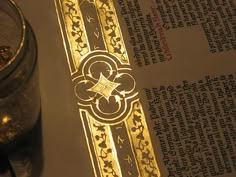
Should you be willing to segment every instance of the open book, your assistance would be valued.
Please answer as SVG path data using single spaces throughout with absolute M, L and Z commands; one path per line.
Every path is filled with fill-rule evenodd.
M 55 0 L 57 14 L 61 29 L 69 69 L 75 98 L 84 132 L 83 136 L 86 140 L 94 176 L 102 177 L 139 176 L 145 177 L 216 176 L 232 177 L 236 175 L 236 2 L 232 0 L 144 0 Z

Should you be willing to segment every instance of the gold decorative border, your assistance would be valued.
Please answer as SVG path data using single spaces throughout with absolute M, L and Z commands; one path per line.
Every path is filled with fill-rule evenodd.
M 121 59 L 120 61 L 124 64 L 129 64 L 129 61 L 123 38 L 122 33 L 120 30 L 119 24 L 115 8 L 112 0 L 100 1 L 102 0 L 97 0 L 95 1 L 97 8 L 98 14 L 100 18 L 100 22 L 102 27 L 109 53 L 112 53 L 117 56 L 117 58 Z
M 100 171 L 102 171 L 104 175 L 105 176 L 109 176 L 116 177 L 121 176 L 121 172 L 115 150 L 114 141 L 111 133 L 110 126 L 105 125 L 98 122 L 94 120 L 92 116 L 87 113 L 86 113 L 91 134 L 92 141 L 93 143 L 93 147 L 95 151 L 96 156 L 99 163 Z
M 65 28 L 66 34 L 65 32 L 66 38 L 65 36 L 64 40 L 67 39 L 70 50 L 72 61 L 71 61 L 68 56 L 68 62 L 71 74 L 72 75 L 73 75 L 77 72 L 78 72 L 80 64 L 82 60 L 82 57 L 88 53 L 89 51 L 89 45 L 88 41 L 86 37 L 86 32 L 85 28 L 83 24 L 84 24 L 82 17 L 81 10 L 77 9 L 78 5 L 79 7 L 78 0 L 59 0 L 59 3 L 62 16 L 63 20 L 62 23 L 60 22 L 61 26 L 63 22 L 63 24 L 68 28 Z
M 129 132 L 130 137 L 130 141 L 133 145 L 133 149 L 136 159 L 137 160 L 140 172 L 143 177 L 149 176 L 152 177 L 157 176 L 155 177 L 160 176 L 160 172 L 157 163 L 155 155 L 153 149 L 147 125 L 145 120 L 145 116 L 140 101 L 137 101 L 134 105 L 133 110 L 129 118 L 126 122 L 127 131 Z
M 106 52 L 116 56 L 120 63 L 120 65 L 129 66 L 129 61 L 126 49 L 115 8 L 112 0 L 54 0 L 55 2 L 58 18 L 68 59 L 68 65 L 69 65 L 73 81 L 80 77 L 87 77 L 82 75 L 81 74 L 81 68 L 83 68 L 83 60 L 86 61 L 91 53 L 95 55 L 100 52 Z M 119 159 L 118 152 L 121 142 L 119 142 L 117 147 L 113 136 L 115 129 L 112 127 L 121 123 L 120 121 L 115 123 L 103 122 L 99 121 L 95 115 L 91 115 L 88 109 L 79 107 L 80 111 L 80 115 L 84 129 L 95 176 L 108 177 L 116 177 L 123 176 L 123 170 L 120 163 L 125 160 L 131 165 L 131 154 L 135 157 L 135 163 L 132 163 L 133 167 L 138 168 L 137 175 L 139 177 L 144 177 L 148 176 L 153 177 L 160 177 L 160 172 L 154 152 L 151 140 L 142 107 L 140 102 L 136 97 L 132 97 L 133 100 L 129 102 L 131 109 L 123 120 L 128 137 L 124 137 L 122 140 L 127 142 L 132 150 L 130 155 L 129 155 L 122 159 Z M 96 47 L 90 47 L 85 24 L 82 11 L 81 13 L 80 5 L 85 2 L 91 7 L 96 9 L 103 35 L 102 39 L 106 48 L 102 51 L 96 51 Z M 109 102 L 110 97 L 112 93 L 119 85 L 110 80 L 110 76 L 105 79 L 105 77 L 98 79 L 90 77 L 94 86 L 86 90 L 99 95 Z M 90 25 L 91 17 L 85 22 Z M 105 92 L 100 89 L 103 87 L 108 90 Z M 98 38 L 95 40 L 100 40 L 96 34 L 93 34 Z M 105 83 L 109 83 L 109 89 Z M 131 175 L 131 173 L 128 169 L 128 174 Z M 93 97 L 95 102 L 97 98 Z

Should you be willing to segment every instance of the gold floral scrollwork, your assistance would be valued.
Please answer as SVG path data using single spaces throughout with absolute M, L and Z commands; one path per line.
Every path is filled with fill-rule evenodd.
M 122 33 L 121 34 L 119 23 L 117 17 L 116 11 L 112 0 L 96 0 L 95 2 L 97 6 L 98 14 L 100 18 L 101 25 L 103 30 L 105 40 L 108 50 L 109 53 L 112 53 L 117 56 L 116 57 L 120 59 L 120 63 L 121 62 L 124 64 L 129 64 L 129 62 L 128 57 L 123 38 Z
M 101 170 L 100 168 L 100 170 L 105 176 L 110 177 L 119 177 L 121 176 L 119 168 L 117 165 L 119 164 L 116 156 L 114 151 L 113 140 L 109 126 L 105 125 L 102 124 L 94 120 L 91 116 L 88 115 L 89 118 L 90 116 L 89 120 L 90 129 L 93 141 L 93 147 L 95 150 L 96 156 L 99 162 Z
M 67 28 L 66 29 L 67 39 L 73 39 L 68 42 L 71 52 L 72 50 L 71 54 L 72 62 L 68 57 L 68 62 L 70 69 L 71 75 L 75 74 L 78 70 L 81 61 L 83 56 L 87 53 L 89 52 L 89 50 L 87 42 L 86 34 L 81 13 L 79 9 L 78 8 L 78 1 L 76 0 L 59 0 L 60 2 L 62 12 L 65 26 L 69 27 Z
M 145 115 L 144 115 L 142 107 L 139 101 L 135 103 L 134 102 L 134 107 L 132 111 L 132 113 L 130 117 L 127 121 L 127 128 L 130 135 L 131 141 L 133 145 L 133 149 L 134 149 L 136 155 L 136 159 L 138 163 L 140 172 L 143 177 L 149 176 L 150 177 L 158 177 L 160 176 L 160 172 L 158 167 L 157 164 L 156 158 L 154 153 L 153 148 L 148 129 L 145 119 Z

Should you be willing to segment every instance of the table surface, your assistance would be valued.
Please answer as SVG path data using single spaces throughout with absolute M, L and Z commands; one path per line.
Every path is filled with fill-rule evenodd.
M 79 177 L 77 176 L 89 177 L 93 176 L 93 172 L 88 153 L 81 153 L 82 151 L 87 152 L 86 142 L 84 138 L 82 138 L 83 130 L 78 115 L 78 111 L 76 107 L 75 100 L 72 90 L 73 90 L 65 53 L 55 7 L 53 0 L 32 1 L 24 0 L 16 0 L 16 1 L 22 10 L 26 18 L 32 26 L 37 38 L 38 46 L 38 64 L 40 75 L 41 100 L 42 104 L 41 121 L 42 125 L 41 134 L 42 147 L 39 147 L 42 155 L 42 164 L 34 164 L 36 168 L 42 166 L 41 177 Z M 70 113 L 74 111 L 74 115 Z

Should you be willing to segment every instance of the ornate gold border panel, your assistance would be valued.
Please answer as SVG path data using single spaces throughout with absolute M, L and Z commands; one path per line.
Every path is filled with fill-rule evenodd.
M 72 77 L 72 81 L 80 112 L 80 116 L 82 121 L 95 176 L 104 177 L 120 177 L 124 176 L 141 177 L 159 177 L 160 173 L 143 111 L 136 89 L 136 82 L 132 74 L 126 49 L 114 4 L 112 0 L 54 0 L 61 30 L 68 59 L 67 59 Z

